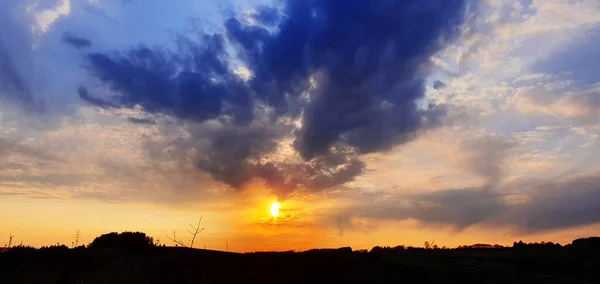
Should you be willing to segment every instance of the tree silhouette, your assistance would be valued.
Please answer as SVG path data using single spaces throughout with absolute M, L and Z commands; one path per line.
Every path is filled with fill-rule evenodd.
M 95 238 L 93 242 L 88 246 L 92 249 L 108 249 L 127 252 L 139 252 L 148 250 L 154 247 L 154 242 L 152 238 L 141 232 L 126 232 L 120 233 L 112 232 L 114 233 L 105 234 Z
M 189 225 L 193 230 L 194 231 L 188 230 L 188 231 L 192 236 L 192 238 L 189 246 L 185 244 L 182 240 L 177 238 L 175 229 L 174 231 L 173 229 L 173 235 L 172 237 L 167 234 L 166 237 L 178 246 L 187 247 L 193 248 L 195 240 L 198 234 L 204 230 L 204 228 L 201 228 L 200 225 L 202 221 L 203 217 L 203 214 L 199 219 L 199 220 L 196 226 L 189 224 Z

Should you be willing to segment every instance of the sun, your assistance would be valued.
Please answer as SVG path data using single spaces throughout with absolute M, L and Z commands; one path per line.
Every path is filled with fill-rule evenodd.
M 271 204 L 270 211 L 272 217 L 277 218 L 279 214 L 280 204 L 276 201 Z

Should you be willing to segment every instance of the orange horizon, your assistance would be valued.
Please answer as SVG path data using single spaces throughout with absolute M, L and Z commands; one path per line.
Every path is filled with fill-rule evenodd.
M 450 228 L 425 226 L 413 220 L 380 224 L 368 231 L 345 230 L 343 234 L 334 226 L 324 226 L 317 220 L 311 220 L 301 216 L 290 217 L 285 215 L 295 211 L 290 206 L 304 206 L 306 203 L 287 201 L 281 204 L 281 218 L 275 219 L 269 216 L 269 207 L 273 199 L 265 197 L 256 197 L 257 203 L 262 205 L 228 211 L 226 213 L 204 212 L 202 226 L 206 229 L 198 235 L 195 247 L 216 250 L 242 252 L 269 251 L 304 251 L 309 249 L 351 247 L 355 250 L 362 249 L 370 249 L 375 246 L 395 246 L 400 245 L 421 247 L 425 241 L 435 241 L 438 246 L 452 247 L 481 243 L 508 246 L 521 240 L 525 242 L 552 242 L 564 245 L 577 238 L 592 236 L 600 227 L 596 225 L 578 227 L 560 231 L 531 235 L 522 235 L 516 234 L 505 228 L 468 228 L 460 232 Z M 199 217 L 193 216 L 199 209 L 178 209 L 162 206 L 148 205 L 112 204 L 95 201 L 5 199 L 0 202 L 0 239 L 0 245 L 4 246 L 8 241 L 8 234 L 14 234 L 13 244 L 19 244 L 23 239 L 23 244 L 36 247 L 55 245 L 59 243 L 70 247 L 78 229 L 81 235 L 79 244 L 89 244 L 94 238 L 106 233 L 114 232 L 135 231 L 142 232 L 168 246 L 172 245 L 165 236 L 175 229 L 179 238 L 187 242 L 189 224 L 195 224 Z

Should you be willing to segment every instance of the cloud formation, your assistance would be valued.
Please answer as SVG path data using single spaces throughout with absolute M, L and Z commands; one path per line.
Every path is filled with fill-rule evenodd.
M 54 1 L 54 3 L 49 2 L 41 1 L 33 1 L 27 5 L 26 12 L 31 15 L 35 22 L 31 28 L 35 34 L 42 34 L 47 32 L 58 19 L 62 17 L 67 16 L 71 13 L 71 4 L 70 0 L 61 0 L 57 1 Z M 54 6 L 50 5 L 54 4 Z
M 495 191 L 489 191 L 478 188 L 456 189 L 446 189 L 433 192 L 402 196 L 397 196 L 370 203 L 362 202 L 334 213 L 330 217 L 341 230 L 346 229 L 353 219 L 362 218 L 373 220 L 388 220 L 397 221 L 413 219 L 426 224 L 445 225 L 460 230 L 476 225 L 508 226 L 522 233 L 531 233 L 544 232 L 592 224 L 600 222 L 600 211 L 595 205 L 600 199 L 600 174 L 596 173 L 543 183 L 532 181 L 514 183 Z
M 433 82 L 433 86 L 432 87 L 437 90 L 442 89 L 447 87 L 447 85 L 443 82 L 439 80 L 437 80 Z
M 589 125 L 597 124 L 600 120 L 600 86 L 596 85 L 586 86 L 582 88 L 573 86 L 570 82 L 562 82 L 565 86 L 561 86 L 560 81 L 539 86 L 533 86 L 520 88 L 508 102 L 507 106 L 515 109 L 525 115 L 536 117 L 548 117 L 556 119 L 567 119 L 580 124 Z
M 209 137 L 204 133 L 197 136 L 210 140 L 206 153 L 198 157 L 198 167 L 236 188 L 258 176 L 277 190 L 290 191 L 300 186 L 311 189 L 328 188 L 351 180 L 365 169 L 359 155 L 387 150 L 412 139 L 421 128 L 436 124 L 443 113 L 437 107 L 421 108 L 417 103 L 424 95 L 429 59 L 454 38 L 463 19 L 466 1 L 286 1 L 282 9 L 258 8 L 252 24 L 239 17 L 226 20 L 224 34 L 203 35 L 199 43 L 180 36 L 175 51 L 159 48 L 140 47 L 117 53 L 93 53 L 88 56 L 88 70 L 118 95 L 104 100 L 96 99 L 80 91 L 80 95 L 84 100 L 101 107 L 133 108 L 139 105 L 146 113 L 168 115 L 183 121 L 198 123 L 217 122 L 219 130 Z M 286 138 L 293 138 L 293 149 L 303 158 L 303 162 L 275 162 L 264 159 Z M 227 44 L 233 44 L 236 58 L 251 71 L 248 81 L 236 74 Z
M 27 29 L 18 8 L 22 8 L 13 1 L 3 1 L 0 5 L 0 99 L 4 98 L 13 102 L 17 102 L 26 106 L 30 105 L 33 100 L 30 83 L 27 76 L 31 71 L 31 56 L 30 52 L 32 43 L 31 34 Z
M 92 42 L 89 40 L 78 36 L 71 33 L 63 33 L 62 40 L 64 42 L 76 48 L 80 49 L 87 48 L 92 46 Z

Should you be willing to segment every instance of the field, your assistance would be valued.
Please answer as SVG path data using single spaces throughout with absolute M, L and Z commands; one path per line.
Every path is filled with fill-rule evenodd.
M 579 244 L 575 243 L 567 246 L 547 245 L 516 245 L 512 247 L 487 247 L 475 246 L 457 249 L 389 248 L 375 248 L 370 251 L 353 251 L 349 248 L 330 250 L 313 250 L 305 252 L 261 252 L 244 254 L 176 247 L 151 247 L 140 249 L 90 246 L 71 249 L 63 246 L 38 249 L 24 247 L 11 249 L 0 253 L 0 283 L 264 283 L 466 283 L 600 283 L 600 254 L 597 246 L 583 242 Z

